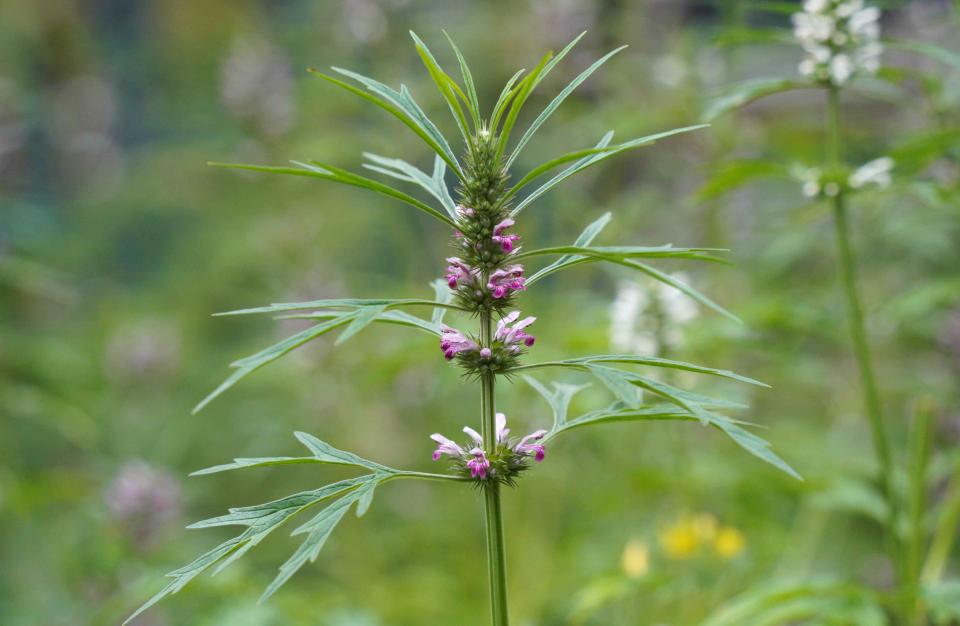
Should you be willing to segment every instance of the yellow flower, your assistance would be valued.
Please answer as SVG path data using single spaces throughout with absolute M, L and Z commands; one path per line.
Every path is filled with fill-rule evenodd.
M 631 578 L 640 578 L 648 572 L 649 568 L 649 550 L 646 543 L 638 539 L 631 539 L 625 546 L 621 560 L 621 566 L 625 574 Z
M 714 542 L 714 550 L 720 556 L 726 559 L 732 559 L 742 552 L 745 545 L 745 539 L 742 533 L 734 527 L 721 527 L 717 533 Z
M 691 518 L 683 518 L 659 534 L 659 542 L 669 558 L 678 559 L 686 559 L 691 557 L 697 552 L 700 542 L 696 525 Z

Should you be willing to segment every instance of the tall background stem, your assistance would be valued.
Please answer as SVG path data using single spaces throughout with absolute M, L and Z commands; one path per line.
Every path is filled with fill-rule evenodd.
M 507 626 L 509 622 L 507 600 L 505 550 L 499 485 L 493 480 L 483 482 L 485 522 L 492 621 L 493 626 Z M 482 432 L 485 450 L 492 452 L 496 447 L 494 387 L 495 375 L 486 371 L 482 376 L 481 410 Z M 481 312 L 481 344 L 488 348 L 492 342 L 492 321 L 490 311 Z
M 839 185 L 836 194 L 832 196 L 832 203 L 836 240 L 850 332 L 860 377 L 863 401 L 870 427 L 874 451 L 880 468 L 882 486 L 888 509 L 888 525 L 886 542 L 898 579 L 904 575 L 898 544 L 898 505 L 893 483 L 894 468 L 889 438 L 885 424 L 872 362 L 871 351 L 866 335 L 863 311 L 859 290 L 857 264 L 850 237 L 844 184 L 833 183 Z M 831 86 L 828 91 L 828 158 L 832 180 L 840 169 L 843 158 L 839 88 Z

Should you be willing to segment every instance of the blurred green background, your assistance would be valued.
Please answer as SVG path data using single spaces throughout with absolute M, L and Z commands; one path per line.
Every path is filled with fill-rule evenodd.
M 486 108 L 509 76 L 588 29 L 588 35 L 533 96 L 521 125 L 590 62 L 618 44 L 631 45 L 566 101 L 518 162 L 518 171 L 593 142 L 611 127 L 623 139 L 697 122 L 712 94 L 745 77 L 794 76 L 800 50 L 765 35 L 788 26 L 792 3 L 592 0 L 466 2 L 394 0 L 202 0 L 0 0 L 0 625 L 115 624 L 163 584 L 162 575 L 226 538 L 230 529 L 183 531 L 187 523 L 350 475 L 335 468 L 274 468 L 187 479 L 188 472 L 238 456 L 299 454 L 294 429 L 390 465 L 430 471 L 431 432 L 453 433 L 474 420 L 475 393 L 441 357 L 434 340 L 388 325 L 373 327 L 340 347 L 326 336 L 252 376 L 195 417 L 190 408 L 228 374 L 227 364 L 297 330 L 299 324 L 259 318 L 211 318 L 209 313 L 276 302 L 334 297 L 430 297 L 429 282 L 442 274 L 448 247 L 444 230 L 407 207 L 364 192 L 307 179 L 248 175 L 208 168 L 206 160 L 272 163 L 313 158 L 356 170 L 364 150 L 427 165 L 433 158 L 414 135 L 378 110 L 307 75 L 305 67 L 339 65 L 410 89 L 443 130 L 455 130 L 406 33 L 413 28 L 451 66 L 440 29 L 451 33 L 471 63 Z M 738 593 L 770 581 L 838 577 L 884 587 L 892 576 L 882 553 L 873 460 L 846 335 L 827 208 L 803 199 L 798 180 L 749 180 L 765 163 L 816 164 L 822 156 L 822 98 L 815 92 L 792 92 L 719 119 L 709 130 L 677 137 L 591 169 L 530 207 L 518 229 L 528 246 L 563 245 L 608 209 L 616 216 L 598 243 L 732 247 L 735 267 L 660 262 L 745 319 L 742 327 L 616 269 L 593 264 L 556 275 L 523 295 L 524 312 L 538 316 L 536 360 L 636 349 L 738 371 L 773 385 L 758 391 L 696 378 L 679 381 L 751 403 L 745 415 L 807 479 L 798 483 L 750 457 L 716 432 L 687 424 L 625 424 L 576 431 L 550 448 L 546 461 L 505 498 L 512 610 L 517 624 L 695 624 Z M 899 447 L 916 400 L 929 395 L 938 407 L 933 497 L 955 465 L 960 426 L 960 236 L 958 194 L 960 72 L 953 66 L 893 49 L 883 59 L 897 71 L 864 83 L 846 101 L 852 165 L 889 153 L 898 160 L 892 188 L 858 195 L 851 207 L 884 402 Z M 215 579 L 205 575 L 137 620 L 137 625 L 363 625 L 486 624 L 487 598 L 480 505 L 472 490 L 454 485 L 397 482 L 382 490 L 367 517 L 345 519 L 321 555 L 263 606 L 255 601 L 297 542 L 280 532 Z M 884 35 L 957 47 L 958 7 L 934 0 L 885 3 Z M 521 383 L 501 390 L 500 402 L 518 432 L 547 425 L 550 411 L 532 389 Z M 584 411 L 608 402 L 596 384 L 574 403 Z

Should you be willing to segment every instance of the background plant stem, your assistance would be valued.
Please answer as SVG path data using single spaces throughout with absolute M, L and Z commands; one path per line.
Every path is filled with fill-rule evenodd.
M 493 480 L 484 481 L 483 488 L 485 503 L 485 520 L 492 621 L 493 626 L 507 626 L 509 622 L 507 602 L 505 552 L 499 485 Z M 481 395 L 482 431 L 485 451 L 493 451 L 496 445 L 494 388 L 495 374 L 486 371 L 481 377 L 482 391 Z M 482 346 L 489 347 L 492 342 L 492 321 L 490 311 L 480 313 Z
M 850 237 L 844 185 L 837 182 L 838 187 L 836 194 L 832 196 L 832 203 L 836 240 L 850 332 L 859 371 L 864 405 L 870 426 L 874 450 L 880 467 L 882 487 L 888 508 L 888 525 L 886 542 L 898 579 L 902 584 L 904 572 L 898 544 L 898 505 L 893 483 L 894 468 L 888 434 L 886 430 L 873 367 L 870 348 L 866 335 L 863 311 L 859 290 L 857 264 Z M 840 171 L 843 156 L 840 112 L 839 89 L 832 85 L 828 91 L 828 159 L 831 173 L 830 180 L 835 180 L 836 173 Z

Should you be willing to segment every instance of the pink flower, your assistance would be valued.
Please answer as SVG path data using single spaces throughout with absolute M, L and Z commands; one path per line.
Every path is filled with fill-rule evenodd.
M 440 346 L 446 360 L 452 360 L 459 352 L 478 350 L 479 346 L 473 341 L 459 331 L 444 324 L 442 328 Z
M 506 417 L 504 413 L 496 413 L 496 438 L 498 444 L 506 444 L 509 433 L 509 429 L 506 426 Z
M 471 267 L 458 257 L 451 257 L 446 259 L 448 263 L 446 278 L 448 284 L 451 289 L 456 289 L 461 285 L 470 284 L 476 281 L 479 275 L 479 271 Z
M 535 337 L 524 332 L 523 329 L 535 322 L 536 318 L 531 316 L 517 322 L 520 315 L 520 311 L 514 311 L 500 320 L 495 335 L 495 339 L 500 341 L 504 347 L 512 352 L 517 353 L 522 349 L 520 344 L 529 347 L 533 345 L 535 341 Z
M 451 440 L 438 433 L 435 433 L 429 437 L 438 443 L 438 447 L 433 453 L 432 457 L 434 461 L 439 460 L 443 454 L 456 458 L 464 458 L 467 454 L 466 450 Z
M 536 462 L 541 462 L 545 457 L 545 446 L 536 442 L 543 438 L 548 431 L 540 429 L 522 438 L 519 443 L 515 445 L 513 449 L 517 454 L 526 455 L 534 455 Z
M 480 433 L 468 426 L 463 427 L 463 431 L 471 441 L 462 446 L 438 433 L 430 436 L 438 445 L 431 457 L 436 461 L 444 455 L 451 457 L 457 472 L 465 476 L 467 472 L 474 479 L 484 480 L 490 477 L 512 483 L 512 478 L 522 469 L 526 457 L 533 457 L 538 463 L 545 458 L 545 446 L 540 442 L 549 431 L 543 430 L 536 430 L 518 441 L 510 439 L 506 415 L 498 412 L 495 417 L 495 440 L 490 451 L 484 450 L 484 442 Z
M 503 298 L 513 291 L 520 291 L 525 289 L 525 279 L 523 276 L 524 267 L 519 264 L 513 264 L 497 270 L 490 275 L 488 281 L 487 286 L 494 298 L 499 299 Z
M 474 216 L 476 211 L 472 208 L 465 207 L 461 205 L 456 205 L 455 209 L 457 216 L 461 219 L 466 219 Z
M 506 218 L 500 222 L 494 227 L 493 232 L 492 240 L 500 245 L 504 253 L 511 253 L 514 249 L 514 242 L 518 241 L 520 237 L 514 234 L 504 235 L 504 231 L 514 225 L 514 220 L 510 218 Z
M 517 444 L 512 447 L 513 452 L 519 455 L 526 456 L 534 456 L 537 462 L 542 461 L 545 457 L 545 446 L 536 442 L 540 440 L 547 434 L 547 430 L 537 430 L 521 439 Z M 509 429 L 506 428 L 506 416 L 502 413 L 496 413 L 496 428 L 497 444 L 508 445 Z
M 486 479 L 490 466 L 490 461 L 486 458 L 485 453 L 481 448 L 474 448 L 469 452 L 474 457 L 466 463 L 467 468 L 469 468 L 473 478 Z

